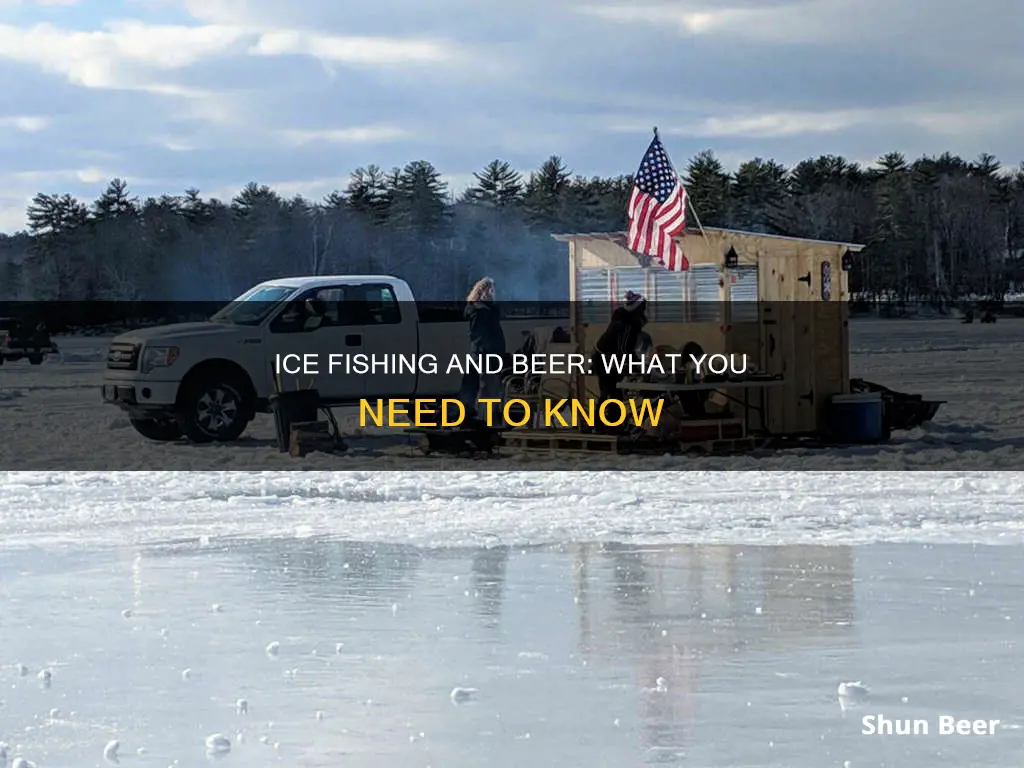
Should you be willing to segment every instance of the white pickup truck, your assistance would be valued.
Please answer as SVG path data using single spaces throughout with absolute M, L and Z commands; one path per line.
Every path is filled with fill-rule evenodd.
M 458 372 L 443 373 L 451 355 L 469 352 L 468 326 L 458 312 L 431 311 L 416 304 L 410 285 L 397 277 L 380 275 L 350 276 L 289 277 L 260 283 L 224 307 L 206 322 L 173 324 L 132 331 L 116 337 L 109 346 L 102 392 L 104 401 L 126 410 L 135 429 L 148 439 L 170 441 L 184 436 L 194 442 L 235 441 L 258 412 L 269 412 L 271 393 L 316 387 L 324 407 L 352 405 L 362 398 L 451 397 L 459 391 L 462 377 Z M 419 372 L 350 374 L 326 372 L 323 361 L 319 375 L 281 373 L 275 382 L 275 356 L 316 354 L 321 360 L 329 354 L 389 353 L 422 354 L 435 354 L 440 372 L 426 376 Z M 538 326 L 565 321 L 534 316 L 501 321 L 509 352 L 520 345 L 524 335 Z

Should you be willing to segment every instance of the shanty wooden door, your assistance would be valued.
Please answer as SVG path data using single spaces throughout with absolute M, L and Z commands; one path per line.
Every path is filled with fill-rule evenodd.
M 808 278 L 809 257 L 793 248 L 792 252 L 762 253 L 758 258 L 761 301 L 760 315 L 762 360 L 766 373 L 783 376 L 784 386 L 767 390 L 766 427 L 770 433 L 782 435 L 809 434 L 818 431 L 820 398 L 817 391 L 818 331 L 814 306 L 821 300 L 812 276 Z

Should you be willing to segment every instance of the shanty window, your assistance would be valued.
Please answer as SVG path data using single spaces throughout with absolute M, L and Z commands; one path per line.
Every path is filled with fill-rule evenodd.
M 577 272 L 577 298 L 582 303 L 581 312 L 584 323 L 607 323 L 614 308 L 620 304 L 627 291 L 636 291 L 649 299 L 649 316 L 652 321 L 669 322 L 721 322 L 720 283 L 722 275 L 717 265 L 695 265 L 687 272 L 673 272 L 661 267 L 584 268 Z
M 730 304 L 731 322 L 756 322 L 758 318 L 758 267 L 754 265 L 745 265 L 735 267 L 730 270 Z
M 831 264 L 828 260 L 821 263 L 821 296 L 823 301 L 831 301 L 831 289 L 832 285 L 831 276 Z

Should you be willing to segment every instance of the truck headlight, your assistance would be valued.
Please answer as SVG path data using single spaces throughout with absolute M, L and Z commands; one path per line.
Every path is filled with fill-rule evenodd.
M 141 373 L 148 373 L 158 367 L 166 367 L 171 365 L 178 358 L 180 351 L 178 347 L 148 347 L 144 350 L 142 359 L 141 368 Z

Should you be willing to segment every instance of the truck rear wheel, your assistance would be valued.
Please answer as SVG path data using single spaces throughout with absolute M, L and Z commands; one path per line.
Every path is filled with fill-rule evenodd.
M 129 417 L 132 427 L 140 434 L 147 439 L 163 442 L 169 442 L 181 438 L 183 433 L 181 428 L 174 419 L 162 419 Z
M 209 378 L 204 377 L 189 386 L 181 399 L 176 418 L 177 424 L 188 439 L 197 443 L 206 443 L 214 441 L 229 442 L 238 439 L 245 430 L 253 414 L 253 406 L 245 394 L 245 388 L 231 379 Z
M 42 364 L 44 358 L 42 354 L 33 353 L 28 355 L 28 360 L 31 365 L 38 365 Z

